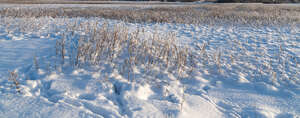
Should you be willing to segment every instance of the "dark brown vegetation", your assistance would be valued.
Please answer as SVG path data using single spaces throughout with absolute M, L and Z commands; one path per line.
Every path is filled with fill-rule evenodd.
M 274 4 L 285 3 L 299 3 L 300 1 L 298 0 L 218 0 L 219 3 L 268 3 L 272 4 L 276 3 Z

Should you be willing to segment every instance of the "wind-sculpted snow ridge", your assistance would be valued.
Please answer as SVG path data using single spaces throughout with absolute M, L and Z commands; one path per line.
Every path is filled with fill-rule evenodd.
M 299 73 L 300 51 L 300 28 L 290 26 L 282 27 L 262 26 L 258 27 L 244 26 L 230 26 L 222 25 L 218 26 L 163 23 L 146 23 L 142 24 L 128 23 L 122 21 L 97 18 L 52 18 L 48 17 L 36 18 L 11 18 L 5 17 L 0 19 L 0 116 L 9 118 L 14 117 L 90 117 L 94 118 L 149 117 L 159 118 L 164 117 L 195 118 L 201 117 L 214 118 L 232 117 L 281 118 L 295 118 L 300 117 L 300 77 Z M 12 78 L 15 73 L 17 74 L 17 84 Z M 20 92 L 16 91 L 18 86 Z

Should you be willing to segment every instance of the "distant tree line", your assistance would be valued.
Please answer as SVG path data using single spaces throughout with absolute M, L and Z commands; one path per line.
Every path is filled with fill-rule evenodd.
M 300 3 L 300 0 L 219 0 L 216 2 L 223 3 L 268 3 L 272 4 L 277 3 L 277 4 L 282 3 Z
M 200 1 L 198 0 L 159 0 L 162 2 L 177 2 L 175 1 L 184 2 L 191 2 Z
M 278 3 L 276 4 L 283 3 L 300 3 L 300 0 L 207 0 L 209 1 L 219 3 L 268 3 L 273 4 L 276 3 L 274 4 Z M 177 2 L 175 1 L 184 2 L 191 2 L 200 1 L 198 0 L 159 0 L 162 2 Z M 144 1 L 150 1 L 148 0 L 141 0 Z M 152 0 L 155 1 L 157 0 Z

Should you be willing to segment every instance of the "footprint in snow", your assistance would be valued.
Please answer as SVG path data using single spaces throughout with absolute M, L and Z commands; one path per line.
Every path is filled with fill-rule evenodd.
M 42 88 L 41 92 L 42 96 L 48 99 L 48 101 L 55 103 L 56 103 L 60 100 L 64 98 L 63 97 L 59 95 L 63 92 L 60 92 L 55 90 L 51 90 L 51 86 L 53 81 L 47 81 L 49 82 L 44 82 L 44 88 Z
M 226 113 L 227 115 L 228 113 L 228 117 L 238 117 L 239 116 L 239 112 L 238 114 L 237 109 L 239 108 L 231 103 L 226 102 L 222 101 L 221 101 L 216 104 L 219 106 L 220 110 Z
M 94 113 L 95 114 L 102 116 L 105 118 L 111 118 L 120 117 L 119 114 L 111 110 L 107 109 L 101 107 L 87 102 L 83 102 L 84 108 L 85 108 Z
M 298 116 L 294 116 L 293 114 L 287 113 L 283 113 L 278 115 L 274 118 L 298 118 Z M 300 116 L 299 115 L 299 117 L 300 117 Z
M 180 103 L 182 101 L 179 96 L 175 95 L 176 94 L 172 94 L 167 97 L 168 101 L 172 102 L 173 103 Z
M 95 100 L 96 98 L 97 97 L 93 94 L 83 94 L 79 96 L 79 99 L 90 100 Z
M 210 91 L 211 87 L 210 86 L 206 86 L 202 88 L 204 89 L 203 90 L 207 92 L 207 94 L 209 89 Z
M 45 97 L 51 102 L 56 103 L 60 100 L 64 98 L 63 97 L 59 95 L 62 93 L 54 90 L 50 90 L 46 92 L 44 96 Z
M 259 112 L 260 110 L 255 108 L 249 107 L 251 108 L 243 108 L 241 114 L 240 114 L 242 118 L 266 118 L 268 117 L 263 114 Z

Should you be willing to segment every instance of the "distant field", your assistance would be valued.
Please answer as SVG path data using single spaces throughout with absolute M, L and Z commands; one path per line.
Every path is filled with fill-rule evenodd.
M 174 4 L 170 2 L 166 2 L 150 1 L 142 1 L 138 2 L 132 1 L 118 1 L 96 0 L 88 0 L 82 1 L 76 0 L 78 1 L 64 0 L 59 1 L 57 0 L 13 0 L 15 1 L 7 0 L 0 0 L 0 3 L 4 3 L 17 4 Z
M 274 24 L 278 25 L 285 24 L 300 24 L 300 5 L 294 4 L 283 4 L 279 5 L 261 4 L 248 4 L 244 3 L 234 4 L 210 4 L 174 3 L 162 4 L 158 2 L 153 2 L 145 4 L 149 2 L 135 2 L 131 5 L 127 4 L 132 2 L 108 2 L 111 3 L 119 3 L 117 4 L 107 4 L 103 2 L 103 4 L 87 4 L 83 5 L 69 4 L 57 4 L 31 5 L 9 4 L 4 4 L 0 5 L 0 16 L 23 17 L 41 17 L 45 16 L 56 17 L 97 17 L 127 21 L 132 22 L 161 22 L 174 23 L 197 24 L 201 23 L 210 24 L 216 24 L 221 23 L 230 24 L 234 23 L 263 25 Z

